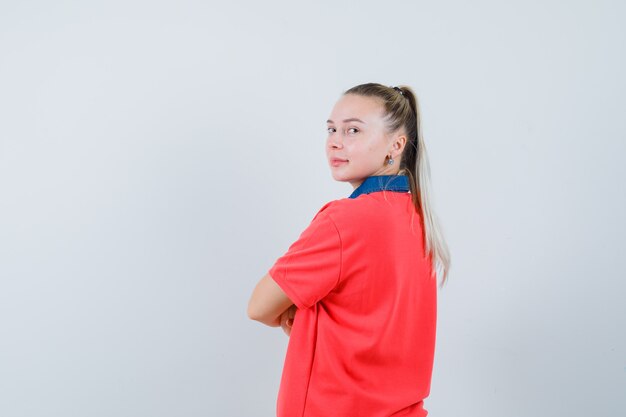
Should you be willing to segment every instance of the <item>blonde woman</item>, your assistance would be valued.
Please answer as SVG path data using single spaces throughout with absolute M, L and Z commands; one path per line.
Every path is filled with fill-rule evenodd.
M 429 394 L 434 357 L 437 310 L 437 271 L 441 279 L 441 287 L 445 283 L 450 265 L 449 251 L 429 198 L 429 164 L 422 134 L 418 100 L 409 86 L 391 87 L 375 83 L 354 86 L 343 93 L 332 110 L 327 125 L 326 155 L 333 179 L 351 184 L 353 190 L 349 196 L 325 203 L 299 237 L 273 265 L 255 287 L 248 305 L 248 316 L 269 326 L 282 328 L 290 336 L 277 401 L 277 417 L 354 417 L 427 416 L 423 401 Z

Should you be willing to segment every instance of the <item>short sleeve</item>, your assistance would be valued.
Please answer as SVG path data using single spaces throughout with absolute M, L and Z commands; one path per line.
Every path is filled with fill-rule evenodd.
M 340 280 L 342 257 L 342 248 L 340 234 L 335 224 L 327 213 L 319 212 L 295 242 L 291 244 L 286 253 L 276 260 L 268 273 L 298 308 L 309 308 L 323 298 L 336 287 Z

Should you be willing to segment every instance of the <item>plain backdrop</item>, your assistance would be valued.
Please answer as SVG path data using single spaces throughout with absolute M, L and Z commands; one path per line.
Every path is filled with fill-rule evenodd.
M 223 2 L 199 1 L 5 1 L 0 2 L 0 415 L 4 417 L 273 416 L 288 338 L 282 331 L 248 319 L 245 308 L 255 285 L 325 203 L 351 194 L 350 184 L 333 181 L 325 156 L 326 120 L 342 91 L 364 82 L 412 86 L 420 99 L 426 147 L 430 157 L 434 204 L 450 247 L 452 261 L 449 282 L 439 293 L 437 343 L 431 393 L 424 403 L 432 417 L 626 416 L 625 198 L 626 106 L 626 5 L 618 1 L 267 1 Z

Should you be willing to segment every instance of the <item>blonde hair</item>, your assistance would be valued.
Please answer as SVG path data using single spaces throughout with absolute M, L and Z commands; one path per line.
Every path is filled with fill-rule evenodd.
M 350 88 L 343 93 L 377 98 L 382 102 L 385 112 L 386 125 L 388 133 L 392 133 L 404 128 L 408 141 L 401 155 L 400 172 L 405 173 L 408 177 L 413 203 L 423 222 L 425 254 L 431 260 L 433 276 L 442 275 L 440 288 L 446 283 L 450 265 L 450 253 L 444 237 L 442 228 L 434 211 L 430 195 L 430 168 L 422 131 L 419 103 L 413 90 L 406 85 L 391 87 L 376 83 L 366 83 Z

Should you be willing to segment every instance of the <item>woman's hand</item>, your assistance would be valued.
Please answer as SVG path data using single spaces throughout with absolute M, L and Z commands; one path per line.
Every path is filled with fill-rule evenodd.
M 296 304 L 290 306 L 287 310 L 281 314 L 280 318 L 281 326 L 284 332 L 290 337 L 291 330 L 297 309 Z

